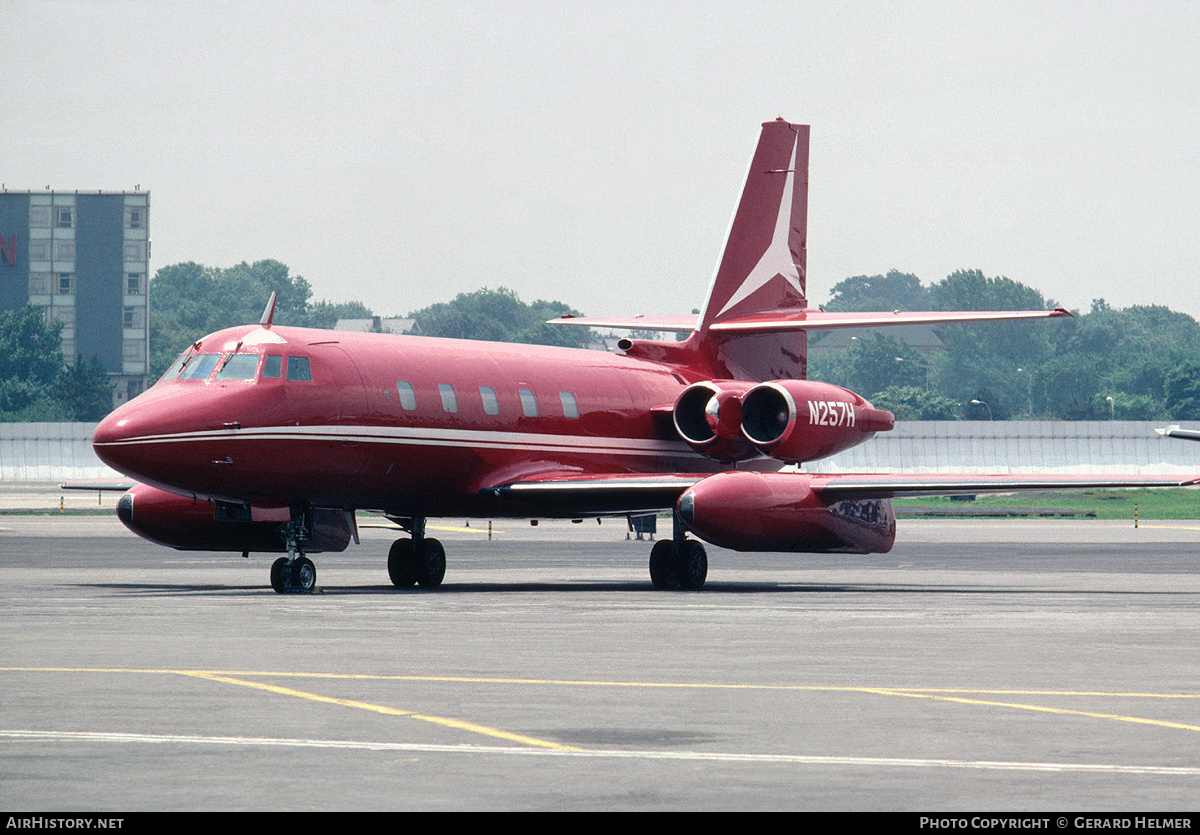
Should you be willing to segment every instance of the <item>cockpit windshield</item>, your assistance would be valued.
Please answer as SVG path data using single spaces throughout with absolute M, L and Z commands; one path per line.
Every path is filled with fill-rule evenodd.
M 196 354 L 186 364 L 179 375 L 178 380 L 204 380 L 208 378 L 220 356 L 219 354 Z
M 260 354 L 235 354 L 228 357 L 216 376 L 216 380 L 253 380 L 256 374 L 260 357 Z

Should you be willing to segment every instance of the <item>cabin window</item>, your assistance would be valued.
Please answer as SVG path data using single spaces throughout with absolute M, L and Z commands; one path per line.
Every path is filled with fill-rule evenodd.
M 410 382 L 398 381 L 396 385 L 402 408 L 410 411 L 416 409 L 415 393 L 413 387 Z
M 311 382 L 310 362 L 308 357 L 289 356 L 287 363 L 287 380 L 292 381 Z
M 579 415 L 576 399 L 572 392 L 559 392 L 564 416 L 569 419 L 578 419 Z
M 440 384 L 438 386 L 441 397 L 443 408 L 447 413 L 454 413 L 458 411 L 458 405 L 455 391 L 452 385 L 446 384 Z
M 479 390 L 485 413 L 489 415 L 499 415 L 499 405 L 495 390 L 491 387 L 481 386 Z
M 278 355 L 267 355 L 264 359 L 261 376 L 264 378 L 280 378 L 282 369 L 282 357 Z
M 257 371 L 259 360 L 259 354 L 234 354 L 229 357 L 216 375 L 217 380 L 253 380 Z
M 216 363 L 219 358 L 219 354 L 196 354 L 184 366 L 179 376 L 180 380 L 204 380 L 208 378 Z
M 520 389 L 519 394 L 524 415 L 531 418 L 538 416 L 538 410 L 536 398 L 533 392 L 528 389 Z

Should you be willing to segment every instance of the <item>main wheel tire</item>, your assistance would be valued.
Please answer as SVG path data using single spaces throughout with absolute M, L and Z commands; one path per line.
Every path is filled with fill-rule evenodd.
M 693 540 L 688 540 L 677 557 L 677 574 L 680 587 L 687 590 L 697 590 L 703 587 L 706 579 L 708 566 L 706 551 L 702 544 Z
M 300 557 L 293 561 L 292 570 L 292 584 L 296 590 L 304 592 L 311 592 L 315 587 L 316 570 L 313 562 L 306 557 Z
M 287 557 L 281 557 L 272 563 L 270 571 L 270 580 L 272 588 L 278 593 L 282 593 L 286 592 L 288 584 L 287 580 L 288 562 Z
M 674 560 L 672 540 L 664 539 L 656 542 L 652 548 L 649 561 L 649 567 L 652 583 L 656 589 L 665 590 L 678 590 L 680 586 L 679 574 Z
M 389 551 L 388 560 L 388 572 L 393 585 L 399 588 L 409 588 L 416 583 L 417 577 L 414 547 L 411 539 L 399 539 L 394 542 Z
M 446 566 L 446 560 L 444 548 L 437 539 L 428 538 L 423 540 L 416 556 L 416 581 L 424 588 L 435 588 L 441 584 L 444 577 Z

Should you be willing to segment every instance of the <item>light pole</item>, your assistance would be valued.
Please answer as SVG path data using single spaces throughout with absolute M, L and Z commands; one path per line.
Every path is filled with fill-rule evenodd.
M 1115 407 L 1114 400 L 1112 396 L 1107 396 L 1105 399 L 1110 407 L 1110 420 L 1115 420 Z
M 1028 378 L 1027 394 L 1028 398 L 1028 406 L 1027 417 L 1032 418 L 1032 378 L 1033 374 L 1032 370 L 1021 368 L 1017 368 L 1018 373 L 1023 373 L 1027 374 Z
M 990 406 L 987 402 L 977 399 L 973 399 L 969 402 L 973 405 L 983 405 L 987 408 L 989 416 L 989 421 L 994 421 L 992 410 Z
M 894 358 L 897 363 L 909 363 L 915 365 L 923 371 L 924 388 L 927 392 L 929 389 L 928 375 L 929 367 L 928 363 L 921 362 L 917 360 L 897 356 Z

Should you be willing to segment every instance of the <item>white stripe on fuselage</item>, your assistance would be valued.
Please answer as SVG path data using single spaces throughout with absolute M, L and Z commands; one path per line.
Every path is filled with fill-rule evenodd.
M 97 445 L 112 448 L 130 445 L 183 443 L 225 440 L 321 440 L 410 445 L 443 446 L 617 455 L 682 456 L 704 459 L 703 455 L 694 451 L 683 442 L 633 438 L 617 438 L 539 433 L 409 427 L 355 426 L 276 426 L 199 431 L 138 436 Z

